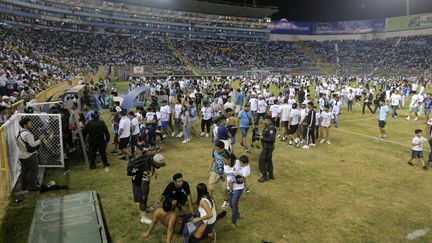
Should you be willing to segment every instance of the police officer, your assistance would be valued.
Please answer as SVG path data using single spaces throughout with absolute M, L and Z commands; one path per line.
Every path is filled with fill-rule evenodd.
M 259 156 L 259 167 L 261 174 L 262 172 L 262 177 L 257 182 L 264 182 L 270 179 L 274 179 L 273 173 L 273 169 L 272 154 L 274 149 L 274 145 L 276 137 L 276 128 L 272 125 L 272 121 L 271 116 L 267 115 L 264 118 L 265 129 L 264 127 L 263 132 L 261 137 L 262 150 Z
M 92 115 L 92 120 L 88 123 L 85 130 L 85 134 L 89 137 L 89 142 L 91 150 L 90 165 L 90 169 L 95 169 L 96 167 L 95 165 L 96 155 L 98 151 L 101 156 L 101 159 L 103 163 L 104 168 L 110 167 L 107 160 L 106 151 L 107 144 L 110 140 L 110 136 L 109 132 L 105 123 L 99 119 L 99 114 L 96 110 Z

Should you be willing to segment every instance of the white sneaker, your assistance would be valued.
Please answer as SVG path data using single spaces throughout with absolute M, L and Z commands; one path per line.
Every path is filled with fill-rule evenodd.
M 416 118 L 413 120 L 417 121 L 418 119 L 418 117 L 414 117 Z
M 161 136 L 165 139 L 167 136 L 165 135 Z
M 404 118 L 409 121 L 410 119 L 410 117 L 406 117 L 408 118 Z
M 182 140 L 184 141 L 181 143 L 185 144 L 189 142 L 187 140 Z
M 175 132 L 174 131 L 171 135 L 171 137 L 174 137 L 175 136 Z
M 190 142 L 190 139 L 187 139 L 187 142 Z
M 179 132 L 179 134 L 175 137 L 180 138 L 183 136 L 183 132 Z
M 229 202 L 225 200 L 224 201 L 221 207 L 223 209 L 225 209 L 229 207 Z
M 324 143 L 325 141 L 325 139 L 321 139 L 320 144 Z
M 313 144 L 308 145 L 311 147 L 315 147 L 317 145 Z
M 327 144 L 331 144 L 331 142 L 327 140 Z
M 203 131 L 200 135 L 200 136 L 204 136 L 205 134 Z
M 309 149 L 309 146 L 307 145 L 302 146 L 303 149 Z
M 208 132 L 205 136 L 207 139 L 209 136 Z
M 141 223 L 149 225 L 151 224 L 152 220 L 151 220 L 145 216 L 142 216 L 140 220 Z
M 278 138 L 281 138 L 281 135 L 279 133 Z

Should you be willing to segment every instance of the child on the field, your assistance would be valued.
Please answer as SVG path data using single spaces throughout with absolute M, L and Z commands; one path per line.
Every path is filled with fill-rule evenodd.
M 252 142 L 251 146 L 252 148 L 256 147 L 256 148 L 260 149 L 259 143 L 260 139 L 260 136 L 259 131 L 257 126 L 255 125 L 253 130 L 252 133 Z
M 408 161 L 408 165 L 413 166 L 414 166 L 412 162 L 414 159 L 419 158 L 422 163 L 424 171 L 428 169 L 423 158 L 423 143 L 427 141 L 428 141 L 425 137 L 421 136 L 422 130 L 420 129 L 416 129 L 415 132 L 415 136 L 412 140 L 412 155 L 410 159 Z

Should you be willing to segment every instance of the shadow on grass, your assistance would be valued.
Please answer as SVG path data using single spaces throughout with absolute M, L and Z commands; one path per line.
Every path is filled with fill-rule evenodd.
M 7 205 L 3 219 L 0 225 L 0 242 L 27 242 L 28 234 L 30 229 L 36 203 L 38 197 L 35 195 L 30 195 L 25 198 L 22 202 L 18 203 L 14 203 L 12 197 L 8 206 Z

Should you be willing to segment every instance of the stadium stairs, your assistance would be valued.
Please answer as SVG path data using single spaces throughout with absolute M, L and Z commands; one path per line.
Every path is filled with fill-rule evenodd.
M 182 62 L 185 64 L 189 71 L 190 71 L 196 76 L 201 76 L 201 72 L 199 71 L 197 67 L 196 67 L 184 56 L 182 52 L 177 49 L 174 45 L 171 40 L 167 40 L 166 42 L 166 46 L 172 51 L 176 58 L 177 58 Z
M 297 40 L 297 45 L 300 51 L 315 65 L 325 74 L 330 75 L 332 75 L 336 73 L 336 67 L 329 64 L 324 63 L 314 52 L 314 51 L 307 46 L 301 39 Z

